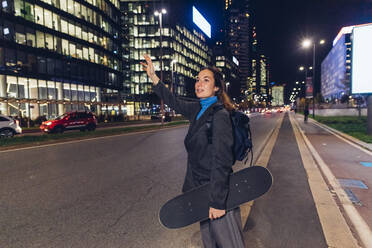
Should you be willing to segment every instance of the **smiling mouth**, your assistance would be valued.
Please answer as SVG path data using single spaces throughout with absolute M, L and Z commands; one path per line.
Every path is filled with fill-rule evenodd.
M 201 89 L 197 89 L 196 92 L 199 93 L 203 92 L 203 90 Z

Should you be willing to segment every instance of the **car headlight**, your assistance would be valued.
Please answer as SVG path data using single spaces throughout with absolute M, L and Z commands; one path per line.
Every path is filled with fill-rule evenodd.
M 48 126 L 52 124 L 52 122 L 47 122 L 46 125 Z

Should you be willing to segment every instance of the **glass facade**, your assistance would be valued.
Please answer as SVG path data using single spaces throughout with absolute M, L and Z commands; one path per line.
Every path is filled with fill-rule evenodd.
M 134 1 L 122 1 L 121 4 L 123 33 L 124 31 L 123 46 L 124 95 L 141 102 L 140 106 L 145 105 L 150 101 L 152 90 L 152 83 L 140 66 L 144 54 L 149 54 L 160 77 L 160 58 L 161 52 L 160 45 L 160 29 L 159 16 L 155 16 L 156 2 Z M 182 96 L 193 96 L 194 92 L 193 87 L 195 81 L 195 77 L 201 68 L 210 64 L 211 60 L 211 52 L 209 48 L 206 44 L 205 37 L 199 32 L 187 28 L 181 24 L 173 20 L 169 13 L 163 16 L 162 31 L 163 82 L 173 82 L 173 88 L 175 93 Z M 166 7 L 171 14 L 171 6 Z M 135 111 L 141 111 L 141 109 L 135 109 Z
M 119 2 L 114 0 L 3 0 L 0 11 L 0 112 L 7 114 L 35 118 L 40 115 L 51 117 L 62 114 L 68 110 L 89 108 L 98 110 L 100 108 L 90 107 L 101 103 L 103 93 L 108 89 L 120 90 L 122 86 L 121 39 L 119 35 L 120 29 L 120 17 Z
M 350 94 L 351 70 L 351 47 L 350 34 L 344 34 L 337 42 L 324 60 L 321 65 L 321 92 L 324 99 L 329 100 L 340 99 L 343 94 Z

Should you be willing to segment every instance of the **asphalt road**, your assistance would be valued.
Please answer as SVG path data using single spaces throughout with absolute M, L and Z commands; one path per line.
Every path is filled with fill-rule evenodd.
M 177 230 L 169 230 L 161 226 L 158 220 L 158 211 L 163 203 L 180 193 L 185 172 L 186 154 L 183 143 L 188 127 L 184 126 L 165 130 L 101 138 L 84 141 L 0 153 L 0 247 L 124 247 L 128 248 L 135 247 L 200 247 L 200 236 L 198 224 Z M 279 114 L 253 116 L 251 120 L 251 124 L 255 148 L 261 147 L 264 140 L 275 126 Z

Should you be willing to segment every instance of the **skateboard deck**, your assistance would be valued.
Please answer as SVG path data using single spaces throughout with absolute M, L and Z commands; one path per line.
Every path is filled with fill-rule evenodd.
M 162 225 L 168 228 L 179 228 L 208 219 L 209 211 L 209 190 L 210 186 L 209 183 L 179 195 L 165 203 L 160 210 L 159 215 L 160 221 Z M 227 200 L 227 211 L 231 210 L 246 202 L 252 201 L 266 193 L 271 187 L 273 180 L 270 172 L 266 168 L 259 166 L 253 166 L 241 170 L 230 175 L 229 190 L 229 194 Z

